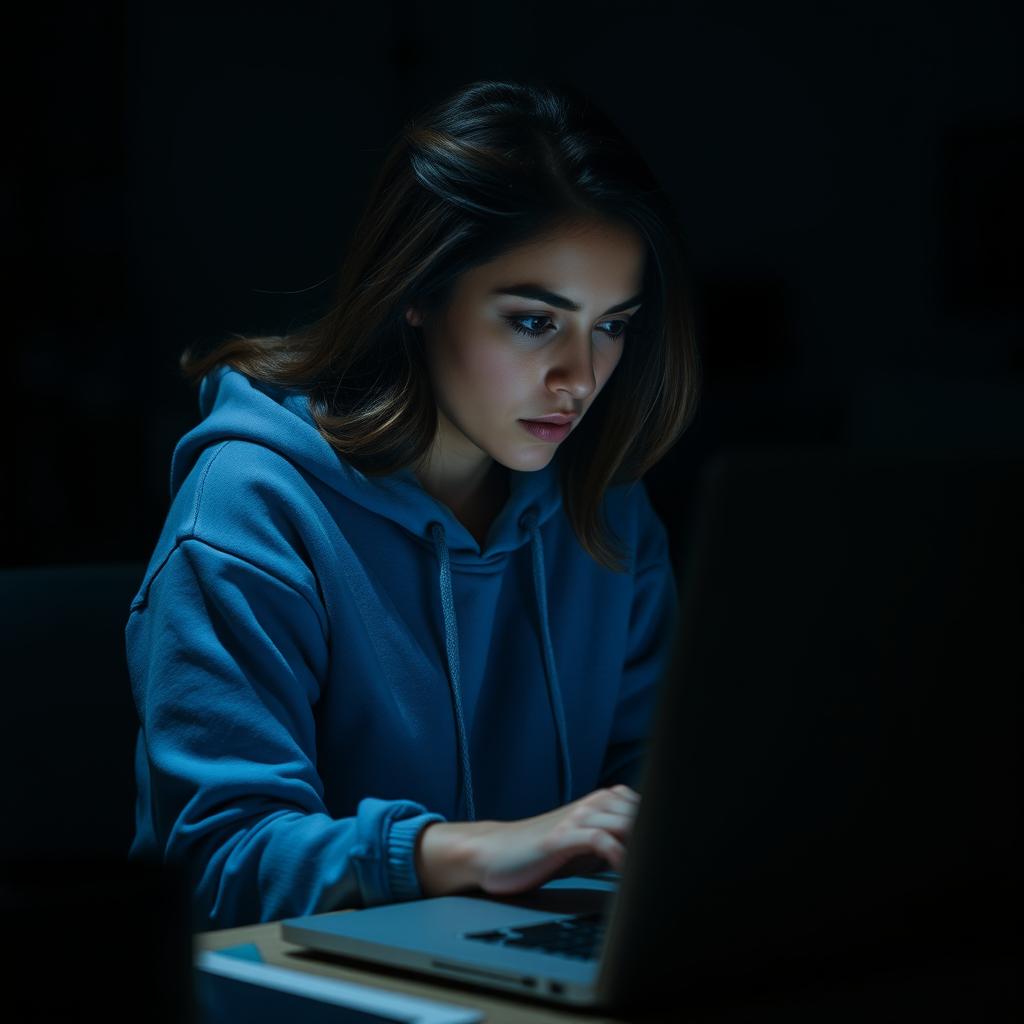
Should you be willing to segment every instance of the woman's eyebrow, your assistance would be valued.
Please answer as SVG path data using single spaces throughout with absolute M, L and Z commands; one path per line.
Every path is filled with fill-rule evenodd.
M 508 295 L 541 301 L 559 308 L 575 312 L 581 309 L 580 305 L 565 297 L 531 283 L 524 283 L 493 289 L 491 295 Z M 617 304 L 606 310 L 603 316 L 630 308 L 640 303 L 642 298 L 642 293 Z

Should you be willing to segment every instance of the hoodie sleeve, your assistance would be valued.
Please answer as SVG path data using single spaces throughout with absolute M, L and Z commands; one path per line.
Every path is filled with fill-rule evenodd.
M 360 907 L 422 897 L 413 859 L 418 834 L 428 822 L 447 820 L 416 802 L 365 797 L 352 817 L 332 818 L 326 809 L 316 763 L 316 733 L 313 711 L 328 664 L 327 612 L 292 584 L 244 559 L 191 536 L 179 542 L 151 582 L 145 601 L 132 607 L 126 629 L 132 687 L 141 725 L 139 785 L 148 787 L 148 828 L 163 860 L 183 863 L 190 883 L 194 929 L 219 929 L 348 907 Z
M 636 566 L 627 644 L 613 726 L 602 766 L 599 785 L 605 788 L 623 783 L 637 789 L 651 727 L 658 686 L 672 648 L 673 631 L 678 610 L 678 592 L 671 559 L 666 529 L 651 504 L 645 490 L 641 489 L 639 538 L 635 562 Z

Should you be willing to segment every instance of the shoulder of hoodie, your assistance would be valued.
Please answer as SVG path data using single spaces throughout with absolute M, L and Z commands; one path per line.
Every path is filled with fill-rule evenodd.
M 231 515 L 246 512 L 237 499 L 243 495 L 251 503 L 273 508 L 294 503 L 299 514 L 313 493 L 309 475 L 293 460 L 275 449 L 258 441 L 242 438 L 227 438 L 209 445 L 197 458 L 188 475 L 195 477 L 192 530 L 216 529 L 219 524 L 230 520 Z
M 285 456 L 258 442 L 233 437 L 211 445 L 200 454 L 180 489 L 193 495 L 182 513 L 175 532 L 176 545 L 194 539 L 249 563 L 284 582 L 317 605 L 322 599 L 310 548 L 310 530 L 320 530 L 316 519 L 309 509 L 316 496 L 304 472 Z

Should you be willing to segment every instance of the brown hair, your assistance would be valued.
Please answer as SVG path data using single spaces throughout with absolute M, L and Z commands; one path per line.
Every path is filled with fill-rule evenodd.
M 476 81 L 404 125 L 385 157 L 340 268 L 334 299 L 327 313 L 311 324 L 284 336 L 232 336 L 202 356 L 187 348 L 179 360 L 183 374 L 193 385 L 222 362 L 255 379 L 308 393 L 310 410 L 324 439 L 345 459 L 367 476 L 391 474 L 420 461 L 437 435 L 437 412 L 419 332 L 403 315 L 410 304 L 425 312 L 443 309 L 460 274 L 577 217 L 593 217 L 634 227 L 648 244 L 642 308 L 631 320 L 623 353 L 614 373 L 557 454 L 563 505 L 580 545 L 603 566 L 621 573 L 620 552 L 610 543 L 601 514 L 603 496 L 609 485 L 637 480 L 673 446 L 695 416 L 702 377 L 684 243 L 670 200 L 647 166 L 609 118 L 569 85 L 535 77 L 521 82 Z

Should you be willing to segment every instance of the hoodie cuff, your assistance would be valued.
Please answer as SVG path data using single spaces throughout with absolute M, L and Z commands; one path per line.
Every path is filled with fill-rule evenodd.
M 420 880 L 415 870 L 414 854 L 419 834 L 429 822 L 448 820 L 439 813 L 429 812 L 414 817 L 393 821 L 388 834 L 386 856 L 388 880 L 393 900 L 410 900 L 423 898 Z

